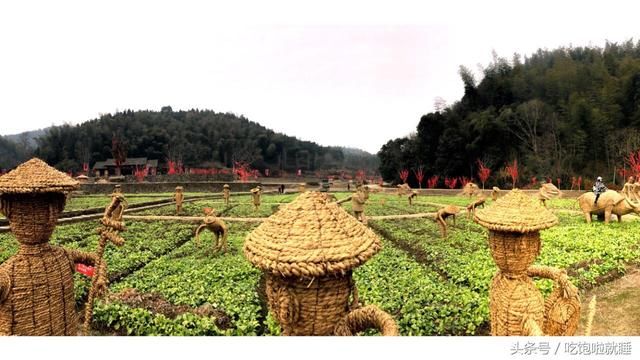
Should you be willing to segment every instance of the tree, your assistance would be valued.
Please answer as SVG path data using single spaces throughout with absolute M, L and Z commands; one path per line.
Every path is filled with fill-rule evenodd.
M 121 165 L 126 161 L 127 157 L 127 152 L 126 143 L 118 136 L 114 133 L 112 136 L 112 141 L 111 152 L 115 163 L 116 169 L 116 176 L 121 176 Z
M 434 188 L 436 187 L 438 182 L 439 176 L 435 175 L 431 177 L 430 177 L 427 182 L 427 187 L 430 188 Z
M 424 179 L 425 176 L 424 171 L 424 167 L 420 165 L 417 169 L 413 169 L 414 174 L 418 182 L 419 187 L 421 190 L 422 183 Z
M 399 171 L 399 176 L 403 183 L 407 183 L 407 181 L 409 174 L 409 170 L 407 169 L 403 169 Z
M 477 172 L 478 178 L 482 183 L 482 187 L 483 191 L 485 187 L 485 183 L 488 179 L 491 173 L 491 170 L 487 167 L 485 166 L 484 162 L 479 159 L 477 159 L 478 169 L 478 174 Z
M 515 189 L 516 181 L 517 183 L 519 173 L 517 160 L 518 159 L 514 160 L 512 164 L 507 164 L 505 167 L 505 172 L 511 177 L 512 183 L 512 188 Z

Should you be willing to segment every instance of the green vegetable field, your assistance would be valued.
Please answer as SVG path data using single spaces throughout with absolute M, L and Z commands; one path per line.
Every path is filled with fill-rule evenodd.
M 244 239 L 259 223 L 229 221 L 229 252 L 224 254 L 212 252 L 212 234 L 204 231 L 199 248 L 193 241 L 196 223 L 165 221 L 126 221 L 125 245 L 119 248 L 111 245 L 106 250 L 110 291 L 107 297 L 96 302 L 94 307 L 93 330 L 94 334 L 141 335 L 279 335 L 279 328 L 267 311 L 262 273 L 245 259 L 242 250 Z M 487 335 L 489 326 L 488 290 L 496 268 L 489 252 L 486 229 L 468 219 L 463 210 L 446 238 L 442 240 L 438 227 L 431 217 L 370 219 L 368 225 L 382 238 L 383 250 L 353 272 L 361 303 L 377 305 L 395 318 L 402 335 Z M 566 210 L 577 210 L 574 199 L 561 199 L 548 202 L 550 208 L 556 210 L 561 224 L 541 232 L 542 250 L 536 264 L 565 268 L 574 284 L 584 291 L 622 276 L 628 268 L 640 263 L 640 221 L 625 218 L 624 222 L 586 224 L 581 214 Z M 213 207 L 226 218 L 267 217 L 277 211 L 279 206 L 293 200 L 296 195 L 263 195 L 261 209 L 254 211 L 250 196 L 235 196 L 228 207 L 219 199 L 185 202 L 182 216 L 203 216 L 202 208 Z M 419 196 L 411 206 L 403 196 L 374 193 L 368 200 L 366 214 L 372 217 L 436 212 L 439 204 L 466 205 L 470 199 L 460 196 Z M 57 226 L 51 244 L 92 251 L 98 246 L 97 220 Z M 11 233 L 1 233 L 0 238 L 0 263 L 18 251 L 18 245 Z M 104 206 L 109 198 L 96 196 L 72 200 L 68 206 L 77 209 Z M 78 308 L 82 308 L 88 292 L 89 279 L 76 273 L 76 299 Z M 169 205 L 135 213 L 135 215 L 175 215 L 175 206 Z M 546 294 L 551 293 L 551 281 L 540 281 L 536 284 Z M 132 197 L 132 201 L 143 201 L 156 197 Z M 336 193 L 337 200 L 347 197 L 349 193 Z M 344 202 L 343 208 L 350 212 L 350 202 Z

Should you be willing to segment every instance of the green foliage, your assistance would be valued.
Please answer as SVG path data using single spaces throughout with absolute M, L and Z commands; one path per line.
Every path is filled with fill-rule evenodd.
M 398 182 L 398 170 L 424 165 L 428 175 L 475 177 L 476 171 L 476 159 L 481 159 L 494 173 L 488 184 L 501 186 L 508 181 L 499 173 L 506 163 L 518 158 L 522 177 L 529 180 L 532 176 L 562 178 L 562 184 L 570 184 L 571 176 L 594 177 L 598 175 L 605 176 L 611 183 L 615 169 L 622 167 L 624 155 L 640 147 L 640 44 L 630 40 L 623 43 L 607 43 L 604 48 L 590 47 L 565 47 L 552 50 L 540 50 L 521 61 L 519 55 L 509 61 L 494 54 L 494 59 L 483 71 L 481 80 L 477 81 L 468 69 L 461 67 L 460 73 L 464 86 L 464 97 L 449 107 L 423 116 L 418 123 L 416 136 L 391 140 L 383 146 L 378 154 L 381 162 L 380 171 L 385 180 Z M 417 188 L 413 174 L 408 181 Z
M 181 160 L 186 167 L 200 167 L 215 166 L 232 167 L 235 161 L 245 161 L 261 171 L 267 168 L 292 172 L 298 169 L 311 171 L 343 168 L 358 169 L 364 167 L 374 170 L 378 165 L 374 156 L 360 151 L 335 147 L 324 147 L 308 141 L 304 141 L 272 131 L 243 117 L 228 113 L 218 113 L 208 110 L 173 111 L 170 107 L 164 107 L 161 112 L 147 111 L 127 111 L 107 115 L 75 126 L 67 125 L 51 127 L 39 138 L 35 154 L 47 162 L 65 170 L 79 171 L 84 160 L 92 163 L 113 157 L 111 147 L 113 135 L 118 134 L 127 145 L 127 156 L 132 157 L 146 157 L 164 162 L 168 159 Z

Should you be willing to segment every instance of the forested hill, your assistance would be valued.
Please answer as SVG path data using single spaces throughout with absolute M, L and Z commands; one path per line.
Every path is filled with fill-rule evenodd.
M 517 55 L 509 60 L 495 56 L 493 62 L 483 70 L 482 79 L 478 82 L 467 68 L 461 67 L 460 73 L 464 86 L 464 97 L 451 106 L 423 116 L 417 126 L 417 132 L 410 137 L 391 140 L 381 148 L 378 154 L 381 162 L 381 173 L 385 179 L 398 181 L 398 170 L 424 165 L 426 176 L 476 176 L 478 158 L 493 170 L 490 183 L 500 179 L 500 173 L 506 163 L 517 159 L 520 172 L 520 183 L 529 181 L 532 177 L 568 180 L 572 175 L 592 178 L 600 174 L 610 183 L 617 168 L 622 168 L 627 154 L 640 148 L 640 43 L 627 42 L 620 44 L 608 42 L 604 48 L 592 47 L 561 48 L 553 50 L 539 50 L 534 54 L 523 59 Z
M 290 172 L 300 169 L 307 171 L 338 169 L 362 169 L 358 156 L 345 155 L 340 147 L 324 147 L 312 142 L 299 140 L 270 130 L 241 116 L 205 110 L 174 111 L 168 106 L 159 111 L 126 111 L 108 115 L 73 126 L 69 125 L 51 127 L 39 138 L 33 154 L 61 169 L 78 171 L 84 162 L 94 163 L 112 157 L 112 142 L 122 143 L 128 157 L 145 157 L 158 160 L 162 164 L 169 160 L 180 161 L 187 167 L 231 167 L 234 161 L 250 162 L 253 167 L 262 170 L 269 167 L 272 171 L 283 170 Z M 1 167 L 9 167 L 15 164 L 7 164 L 7 159 L 0 159 Z M 374 161 L 369 170 L 376 170 L 378 163 Z M 374 155 L 368 154 L 369 159 L 375 159 Z M 5 138 L 2 142 L 11 143 Z

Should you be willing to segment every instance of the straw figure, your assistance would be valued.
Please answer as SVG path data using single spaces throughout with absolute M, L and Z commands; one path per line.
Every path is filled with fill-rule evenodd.
M 417 191 L 413 190 L 408 196 L 408 199 L 409 205 L 412 205 L 412 201 L 415 197 L 416 199 L 418 195 Z
M 500 188 L 495 186 L 492 189 L 491 197 L 492 195 L 492 201 L 496 201 L 500 192 Z
M 221 219 L 216 216 L 215 209 L 209 208 L 205 208 L 204 211 L 205 215 L 204 219 L 204 223 L 199 226 L 196 230 L 195 235 L 195 242 L 197 247 L 200 247 L 199 240 L 200 234 L 203 230 L 207 229 L 211 231 L 215 237 L 215 240 L 213 248 L 213 252 L 221 251 L 226 254 L 227 248 L 228 229 L 225 223 Z
M 453 224 L 455 227 L 455 221 L 456 215 L 460 212 L 460 208 L 454 205 L 447 205 L 437 211 L 435 220 L 438 224 L 440 228 L 442 237 L 446 239 L 447 233 L 447 226 L 446 219 L 451 216 L 453 220 Z
M 306 183 L 300 183 L 298 186 L 298 192 L 301 193 L 305 192 L 306 190 Z
M 122 246 L 125 240 L 118 234 L 126 229 L 122 216 L 124 211 L 128 205 L 122 193 L 113 193 L 111 202 L 106 208 L 101 223 L 102 226 L 96 230 L 100 235 L 98 246 L 96 253 L 96 269 L 94 273 L 85 308 L 84 325 L 84 331 L 87 336 L 90 330 L 94 299 L 103 295 L 105 291 L 101 284 L 107 277 L 106 268 L 106 264 L 103 258 L 107 243 L 110 242 L 117 246 Z
M 78 183 L 66 174 L 59 172 L 42 161 L 34 158 L 22 164 L 12 171 L 0 177 L 0 210 L 8 218 L 12 232 L 20 244 L 18 252 L 0 265 L 0 335 L 23 335 L 27 336 L 48 335 L 58 336 L 69 335 L 78 335 L 78 318 L 75 307 L 73 272 L 76 264 L 81 263 L 96 266 L 97 258 L 94 254 L 50 245 L 49 240 L 56 225 L 57 220 L 65 205 L 65 194 L 78 188 Z M 99 289 L 106 289 L 107 281 L 104 276 L 96 280 Z M 101 274 L 106 274 L 105 268 Z
M 469 197 L 470 198 L 475 195 L 481 190 L 479 188 L 475 183 L 471 182 L 470 182 L 465 185 L 461 194 L 462 195 L 468 195 Z
M 183 206 L 184 196 L 183 188 L 182 186 L 178 186 L 175 188 L 175 192 L 173 200 L 175 201 L 176 207 L 176 215 L 180 215 Z
M 306 191 L 263 222 L 247 236 L 244 246 L 244 254 L 249 261 L 264 272 L 266 283 L 266 295 L 269 310 L 281 327 L 281 333 L 286 336 L 297 335 L 304 336 L 353 335 L 370 327 L 377 328 L 384 335 L 398 335 L 398 329 L 392 316 L 372 305 L 361 307 L 352 273 L 355 268 L 361 265 L 381 250 L 381 241 L 373 231 L 357 221 L 335 203 L 329 201 L 324 194 L 316 191 Z
M 230 187 L 228 184 L 224 184 L 223 187 L 223 197 L 225 205 L 226 206 L 228 206 L 230 201 Z
M 366 224 L 366 220 L 364 212 L 365 210 L 365 204 L 367 200 L 368 196 L 368 192 L 366 192 L 361 184 L 357 184 L 357 189 L 355 194 L 351 196 L 352 209 L 354 213 L 354 217 L 359 221 Z
M 475 212 L 476 208 L 480 207 L 484 208 L 486 200 L 486 199 L 482 193 L 480 193 L 477 200 L 476 200 L 472 202 L 466 206 L 467 214 L 467 219 L 471 219 L 471 216 L 476 213 Z
M 546 207 L 546 201 L 558 197 L 562 196 L 562 194 L 560 190 L 552 183 L 544 183 L 539 190 L 538 197 L 538 198 L 543 206 Z
M 577 288 L 568 280 L 566 271 L 553 267 L 532 265 L 539 254 L 541 248 L 540 231 L 558 224 L 558 218 L 533 198 L 516 188 L 486 208 L 475 212 L 474 221 L 489 229 L 489 242 L 491 254 L 499 269 L 493 278 L 490 288 L 490 309 L 491 333 L 495 336 L 535 336 L 546 335 L 557 336 L 574 334 L 578 325 L 581 306 Z M 554 289 L 546 301 L 535 285 L 531 277 L 547 278 L 554 281 Z
M 261 202 L 261 189 L 257 187 L 255 188 L 253 188 L 250 190 L 254 207 L 255 212 L 256 211 L 259 209 Z
M 397 191 L 398 196 L 401 196 L 409 194 L 411 190 L 410 186 L 406 183 L 401 184 L 397 185 L 398 189 L 398 193 Z

